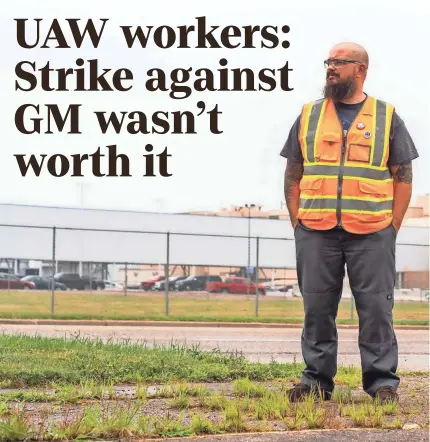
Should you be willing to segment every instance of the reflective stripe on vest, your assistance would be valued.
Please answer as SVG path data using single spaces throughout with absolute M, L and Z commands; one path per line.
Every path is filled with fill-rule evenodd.
M 389 136 L 394 106 L 368 96 L 346 134 L 343 133 L 342 126 L 332 100 L 323 99 L 304 105 L 302 112 L 299 139 L 304 160 L 304 173 L 300 185 L 300 206 L 298 216 L 304 224 L 316 229 L 329 229 L 340 224 L 347 230 L 356 233 L 368 233 L 377 231 L 391 224 L 393 197 L 393 179 L 387 164 L 389 151 Z

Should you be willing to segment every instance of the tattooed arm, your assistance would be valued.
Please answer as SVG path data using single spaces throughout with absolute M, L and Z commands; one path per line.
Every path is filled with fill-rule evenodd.
M 284 183 L 284 190 L 285 198 L 290 217 L 291 223 L 294 229 L 297 223 L 297 216 L 299 208 L 300 200 L 300 190 L 299 185 L 303 175 L 303 163 L 295 160 L 288 159 L 286 168 L 285 172 Z
M 394 190 L 393 213 L 393 219 L 392 223 L 397 232 L 400 229 L 404 216 L 410 203 L 412 191 L 412 163 L 408 162 L 403 164 L 389 167 L 394 179 Z

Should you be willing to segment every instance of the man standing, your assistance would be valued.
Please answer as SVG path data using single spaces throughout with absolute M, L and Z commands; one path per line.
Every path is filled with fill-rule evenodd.
M 305 317 L 301 341 L 305 367 L 300 381 L 289 393 L 290 401 L 299 401 L 309 394 L 322 392 L 325 399 L 329 399 L 334 388 L 334 379 L 337 369 L 337 337 L 336 320 L 346 267 L 359 318 L 359 346 L 361 359 L 363 390 L 383 402 L 399 399 L 396 391 L 400 380 L 396 373 L 398 362 L 398 348 L 392 321 L 396 272 L 395 265 L 395 241 L 411 198 L 412 186 L 412 160 L 419 156 L 404 123 L 392 105 L 364 93 L 363 88 L 369 65 L 368 55 L 364 48 L 354 43 L 340 43 L 333 47 L 324 63 L 327 70 L 323 98 L 304 105 L 301 113 L 294 124 L 281 154 L 288 159 L 285 174 L 285 197 L 295 237 L 298 283 L 303 297 Z

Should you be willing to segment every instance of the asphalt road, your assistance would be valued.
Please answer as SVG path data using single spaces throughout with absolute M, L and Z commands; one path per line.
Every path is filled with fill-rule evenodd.
M 200 348 L 210 350 L 218 348 L 222 351 L 240 351 L 251 361 L 270 362 L 272 358 L 278 362 L 285 362 L 302 361 L 300 346 L 301 328 L 293 328 L 221 327 L 200 327 L 186 326 L 182 327 L 156 326 L 100 326 L 78 325 L 23 325 L 1 324 L 0 331 L 9 334 L 21 334 L 60 337 L 75 335 L 86 337 L 119 340 L 146 341 L 147 345 L 158 344 L 167 344 L 171 341 L 182 342 L 188 345 L 199 344 Z M 399 346 L 399 369 L 412 370 L 429 370 L 429 330 L 410 330 L 396 329 Z M 358 329 L 338 329 L 339 339 L 338 363 L 346 365 L 360 365 L 360 359 L 357 341 L 358 337 Z
M 210 436 L 195 438 L 169 438 L 169 442 L 187 442 L 191 441 L 212 442 L 286 442 L 290 441 L 299 442 L 376 442 L 420 442 L 429 441 L 429 434 L 428 430 L 409 430 L 405 431 L 399 430 L 367 430 L 335 431 L 329 430 L 327 431 L 309 431 L 291 432 L 273 433 L 251 434 L 232 435 L 220 436 Z

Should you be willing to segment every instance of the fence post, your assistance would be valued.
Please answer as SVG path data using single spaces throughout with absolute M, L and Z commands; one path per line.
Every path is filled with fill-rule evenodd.
M 256 309 L 255 313 L 257 318 L 259 315 L 259 289 L 258 285 L 259 273 L 259 237 L 257 237 L 256 240 L 256 275 L 255 279 L 256 285 Z
M 127 296 L 127 292 L 128 278 L 128 264 L 126 261 L 124 268 L 124 296 Z
M 8 282 L 8 291 L 10 291 L 10 285 L 11 279 L 9 278 L 10 272 L 10 265 L 9 258 L 7 258 L 7 266 Z M 12 273 L 14 273 L 13 271 Z
M 56 266 L 56 228 L 54 225 L 52 235 L 53 233 L 52 239 L 52 266 L 51 287 L 52 291 L 51 298 L 51 314 L 54 314 L 55 310 L 55 282 L 54 278 Z
M 165 291 L 165 315 L 168 316 L 169 312 L 169 265 L 170 243 L 170 232 L 167 232 L 166 243 L 166 254 L 165 275 L 165 285 L 164 283 Z
M 92 276 L 92 271 L 93 265 L 91 261 L 89 264 L 89 273 L 90 289 L 90 293 L 92 296 L 92 287 L 93 283 Z

